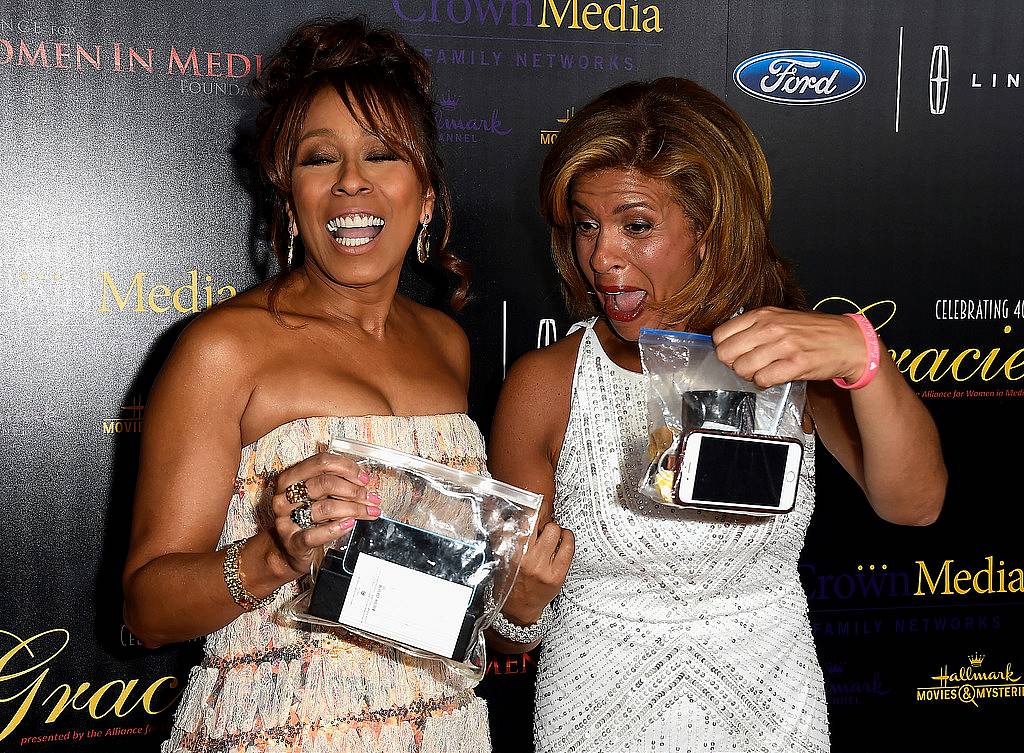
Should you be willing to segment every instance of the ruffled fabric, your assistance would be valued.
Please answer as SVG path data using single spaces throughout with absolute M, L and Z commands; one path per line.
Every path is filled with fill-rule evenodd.
M 314 629 L 288 620 L 276 610 L 299 591 L 297 582 L 282 588 L 272 605 L 244 614 L 206 639 L 203 662 L 190 672 L 188 683 L 176 715 L 170 739 L 160 748 L 162 753 L 482 753 L 491 749 L 486 704 L 472 690 L 473 683 L 440 662 L 413 657 L 339 629 Z M 431 416 L 312 417 L 285 423 L 244 449 L 219 547 L 251 535 L 270 524 L 274 477 L 282 470 L 325 448 L 332 437 L 343 436 L 397 449 L 467 471 L 485 472 L 484 440 L 474 422 L 462 413 Z

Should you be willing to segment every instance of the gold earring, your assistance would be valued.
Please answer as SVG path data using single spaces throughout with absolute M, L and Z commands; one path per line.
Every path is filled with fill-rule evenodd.
M 428 230 L 428 226 L 431 219 L 429 215 L 426 215 L 417 239 L 416 247 L 417 251 L 417 258 L 420 263 L 425 263 L 429 257 L 430 245 L 430 238 Z

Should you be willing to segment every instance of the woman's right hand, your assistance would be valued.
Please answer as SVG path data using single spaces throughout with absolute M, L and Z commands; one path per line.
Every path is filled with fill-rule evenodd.
M 543 526 L 538 525 L 523 557 L 515 584 L 502 609 L 503 614 L 512 621 L 524 625 L 536 623 L 541 617 L 543 610 L 559 592 L 564 582 L 574 554 L 575 544 L 574 535 L 571 530 L 561 527 L 553 521 L 548 521 Z
M 373 520 L 381 515 L 380 499 L 376 492 L 366 489 L 371 477 L 351 458 L 327 452 L 321 452 L 302 461 L 281 472 L 277 477 L 272 504 L 275 520 L 274 540 L 287 566 L 297 577 L 309 572 L 313 554 L 316 549 L 337 539 L 354 525 L 356 519 Z M 309 506 L 312 525 L 306 528 L 301 527 L 292 519 L 292 512 L 303 505 Z M 309 498 L 294 503 L 288 499 L 287 489 L 292 488 L 301 495 L 302 484 Z

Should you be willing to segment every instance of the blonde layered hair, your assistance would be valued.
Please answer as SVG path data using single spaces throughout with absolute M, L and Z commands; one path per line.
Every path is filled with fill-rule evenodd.
M 572 314 L 584 317 L 600 314 L 576 259 L 573 245 L 574 231 L 571 202 L 574 183 L 583 176 L 609 169 L 633 170 L 667 184 L 689 220 L 697 240 L 694 251 L 703 243 L 704 253 L 693 277 L 680 291 L 658 304 L 668 327 L 707 333 L 740 310 L 769 305 L 806 309 L 804 295 L 794 281 L 789 263 L 776 252 L 767 235 L 771 204 L 771 181 L 765 157 L 753 133 L 736 112 L 709 91 L 687 79 L 667 77 L 648 82 L 631 82 L 609 90 L 585 106 L 568 121 L 545 159 L 540 178 L 541 210 L 551 229 L 552 257 L 562 281 L 565 300 Z

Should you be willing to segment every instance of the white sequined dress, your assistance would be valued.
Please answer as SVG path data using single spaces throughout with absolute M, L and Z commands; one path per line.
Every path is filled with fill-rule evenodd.
M 535 745 L 537 753 L 629 752 L 690 753 L 716 751 L 821 753 L 830 749 L 823 677 L 815 651 L 797 565 L 814 502 L 814 438 L 808 436 L 795 511 L 785 515 L 761 517 L 679 510 L 648 501 L 637 492 L 638 478 L 647 461 L 646 385 L 644 376 L 618 367 L 605 353 L 590 322 L 585 323 L 573 381 L 570 416 L 555 476 L 554 519 L 575 532 L 576 554 L 562 592 L 553 604 L 553 621 L 542 644 L 537 675 Z
M 203 662 L 192 670 L 168 740 L 160 750 L 169 753 L 490 753 L 486 702 L 475 695 L 471 683 L 440 662 L 416 658 L 346 632 L 290 622 L 276 611 L 280 604 L 297 593 L 297 582 L 283 587 L 272 605 L 244 614 L 206 639 Z M 278 472 L 315 453 L 337 436 L 388 446 L 467 471 L 484 472 L 485 448 L 477 425 L 464 413 L 429 416 L 307 417 L 286 423 L 244 448 L 220 545 L 254 534 L 258 528 L 271 525 L 272 480 Z

